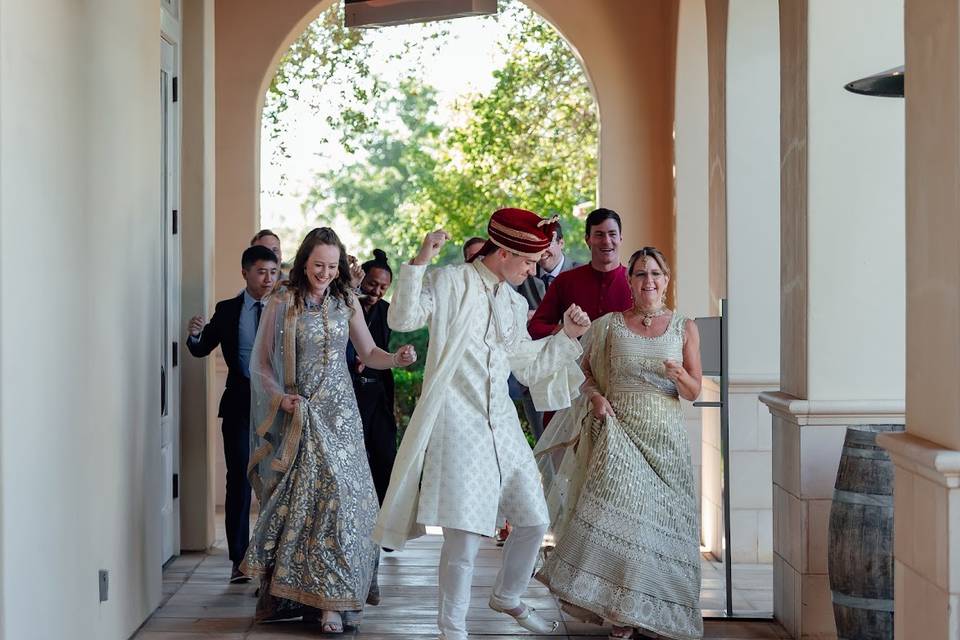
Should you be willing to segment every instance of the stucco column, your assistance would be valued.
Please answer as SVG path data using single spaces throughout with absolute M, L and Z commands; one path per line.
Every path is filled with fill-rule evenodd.
M 183 64 L 182 209 L 181 213 L 182 253 L 182 310 L 181 327 L 188 328 L 190 317 L 197 314 L 209 315 L 214 306 L 214 286 L 213 269 L 215 257 L 214 226 L 214 58 L 214 0 L 198 0 L 183 3 Z M 207 549 L 214 542 L 214 461 L 220 442 L 216 405 L 217 394 L 213 358 L 195 359 L 183 348 L 181 352 L 181 547 L 185 550 Z
M 710 230 L 705 244 L 703 286 L 708 288 L 707 315 L 719 312 L 719 299 L 726 298 L 733 309 L 730 340 L 731 519 L 733 560 L 742 563 L 770 562 L 772 553 L 770 414 L 758 401 L 759 393 L 779 388 L 779 64 L 777 6 L 761 0 L 710 0 L 699 5 L 706 12 L 701 29 L 705 30 L 709 74 L 703 86 L 709 89 L 709 135 L 704 138 L 708 159 L 709 211 L 698 230 L 685 221 L 692 213 L 679 207 L 691 189 L 690 180 L 683 184 L 683 135 L 681 106 L 694 95 L 691 88 L 681 84 L 681 65 L 696 46 L 681 30 L 690 22 L 683 4 L 678 38 L 677 135 L 678 248 L 688 241 L 680 226 L 686 223 L 687 233 Z M 706 409 L 702 414 L 703 498 L 702 503 L 703 541 L 715 556 L 723 557 L 722 465 L 718 411 Z M 704 385 L 703 400 L 716 400 L 719 391 L 713 380 Z M 764 603 L 733 603 L 737 607 L 763 607 Z
M 907 0 L 905 8 L 906 109 L 906 267 L 908 287 L 906 294 L 907 331 L 906 352 L 906 433 L 877 438 L 888 450 L 895 464 L 894 528 L 895 584 L 895 637 L 899 640 L 918 638 L 941 640 L 960 637 L 960 394 L 956 391 L 960 377 L 960 219 L 956 213 L 960 191 L 960 3 L 956 0 Z
M 779 227 L 780 184 L 779 179 L 779 33 L 777 5 L 766 0 L 729 0 L 726 41 L 726 218 L 727 294 L 730 316 L 729 392 L 731 495 L 731 541 L 734 562 L 755 563 L 772 561 L 771 423 L 769 413 L 759 402 L 759 393 L 779 389 Z
M 759 393 L 779 388 L 779 283 L 777 277 L 779 261 L 779 66 L 777 6 L 761 0 L 709 0 L 706 4 L 709 63 L 709 288 L 712 313 L 719 313 L 719 300 L 725 297 L 731 310 L 730 360 L 731 534 L 733 561 L 740 563 L 770 562 L 772 551 L 770 416 L 758 401 Z M 702 447 L 703 467 L 703 542 L 716 557 L 723 557 L 722 465 L 719 419 L 716 410 L 704 410 Z M 719 388 L 712 381 L 706 381 L 703 400 L 718 400 Z M 765 608 L 773 604 L 734 602 L 736 608 Z
M 710 316 L 709 273 L 708 141 L 709 114 L 705 0 L 680 0 L 678 14 L 674 109 L 674 203 L 676 224 L 673 272 L 671 282 L 677 309 L 688 317 Z M 682 400 L 685 422 L 691 447 L 691 458 L 696 476 L 698 505 L 700 503 L 702 410 Z
M 903 422 L 904 377 L 904 255 L 903 101 L 856 96 L 843 90 L 844 83 L 902 62 L 903 5 L 899 0 L 861 0 L 837 3 L 826 0 L 780 1 L 781 78 L 781 392 L 761 395 L 773 414 L 774 608 L 776 618 L 797 638 L 836 637 L 827 570 L 827 534 L 832 492 L 846 427 L 855 424 Z

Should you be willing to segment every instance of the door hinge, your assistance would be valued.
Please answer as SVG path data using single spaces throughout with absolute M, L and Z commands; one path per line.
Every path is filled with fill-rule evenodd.
M 178 342 L 174 341 L 172 344 L 172 367 L 178 367 Z
M 174 76 L 172 79 L 172 102 L 178 102 L 178 77 Z
M 179 496 L 179 474 L 174 472 L 172 479 L 172 495 L 173 499 L 177 499 Z
M 172 234 L 177 236 L 178 232 L 178 210 L 172 210 Z

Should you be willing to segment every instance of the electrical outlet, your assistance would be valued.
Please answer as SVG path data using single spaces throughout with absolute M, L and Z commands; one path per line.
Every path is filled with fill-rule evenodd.
M 99 570 L 98 574 L 99 590 L 99 601 L 104 602 L 108 600 L 109 582 L 109 572 L 106 570 Z

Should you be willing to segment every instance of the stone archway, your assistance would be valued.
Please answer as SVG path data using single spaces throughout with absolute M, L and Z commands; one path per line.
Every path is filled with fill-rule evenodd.
M 672 139 L 674 42 L 678 9 L 671 0 L 637 3 L 620 0 L 595 0 L 590 3 L 571 3 L 560 0 L 524 0 L 535 11 L 554 26 L 577 53 L 592 84 L 600 118 L 599 203 L 620 211 L 624 220 L 624 238 L 627 248 L 646 244 L 673 247 L 673 143 Z M 266 87 L 282 54 L 304 28 L 334 0 L 290 0 L 269 5 L 255 0 L 215 0 L 213 17 L 214 159 L 213 274 L 212 301 L 232 296 L 240 285 L 236 259 L 259 224 L 259 167 L 260 117 Z M 206 454 L 191 456 L 184 469 L 182 491 L 208 504 L 219 442 L 214 411 L 203 412 L 198 405 L 183 418 L 184 447 L 205 448 Z M 212 543 L 212 519 L 205 509 L 184 511 L 185 548 L 200 548 Z M 207 369 L 208 408 L 219 394 L 212 370 Z M 184 281 L 195 279 L 209 282 L 209 272 L 184 273 Z
M 599 203 L 622 212 L 626 248 L 646 244 L 673 247 L 672 166 L 673 77 L 677 7 L 672 0 L 637 3 L 624 0 L 595 0 L 590 3 L 571 3 L 560 0 L 525 0 L 528 5 L 553 25 L 577 53 L 592 83 L 600 118 Z M 185 52 L 207 60 L 193 68 L 208 88 L 212 74 L 212 94 L 195 94 L 198 122 L 204 121 L 204 142 L 188 141 L 184 149 L 214 145 L 211 159 L 204 150 L 204 172 L 213 173 L 213 193 L 195 201 L 217 211 L 203 223 L 203 243 L 211 257 L 209 266 L 191 256 L 183 282 L 203 282 L 208 300 L 190 298 L 198 308 L 233 295 L 240 286 L 237 258 L 258 225 L 260 114 L 266 88 L 281 54 L 295 37 L 334 0 L 298 0 L 269 4 L 253 0 L 212 0 L 212 15 L 197 23 L 197 42 L 213 43 L 213 51 Z M 191 453 L 183 462 L 181 491 L 195 508 L 183 509 L 184 548 L 203 548 L 213 542 L 212 510 L 216 451 L 220 446 L 214 408 L 219 391 L 212 365 L 191 377 L 190 410 L 183 415 L 183 449 Z
M 528 0 L 527 4 L 555 26 L 579 56 L 594 87 L 600 118 L 599 202 L 624 214 L 626 245 L 653 244 L 672 247 L 672 101 L 673 35 L 677 12 L 672 2 L 630 3 L 609 1 L 574 5 L 553 0 Z M 259 220 L 259 139 L 260 113 L 265 89 L 281 55 L 297 35 L 330 4 L 330 0 L 295 0 L 276 7 L 248 0 L 218 1 L 216 7 L 216 125 L 217 129 L 216 178 L 217 217 L 216 226 L 217 263 L 215 268 L 217 298 L 228 295 L 236 286 L 234 256 L 246 245 Z

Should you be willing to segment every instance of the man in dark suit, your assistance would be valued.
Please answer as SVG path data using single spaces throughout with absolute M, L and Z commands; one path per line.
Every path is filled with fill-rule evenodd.
M 236 297 L 218 302 L 211 321 L 206 324 L 203 315 L 191 318 L 187 346 L 194 357 L 206 357 L 219 345 L 228 368 L 226 386 L 219 405 L 226 467 L 225 526 L 230 558 L 233 564 L 230 582 L 243 582 L 250 580 L 239 571 L 249 540 L 249 516 L 251 501 L 251 489 L 246 475 L 250 440 L 250 383 L 249 362 L 263 306 L 262 298 L 273 289 L 279 270 L 278 258 L 271 249 L 257 245 L 245 249 L 241 259 L 242 275 L 246 283 L 245 289 Z
M 536 274 L 528 277 L 516 290 L 527 300 L 529 307 L 528 319 L 538 307 L 551 283 L 561 273 L 569 270 L 579 265 L 565 258 L 563 251 L 564 243 L 562 229 L 558 222 L 556 234 L 548 249 L 544 251 L 537 266 Z
M 577 264 L 566 258 L 563 252 L 564 244 L 562 228 L 558 222 L 556 232 L 550 245 L 543 253 L 537 265 L 536 274 L 529 277 L 517 287 L 517 291 L 527 300 L 529 308 L 528 321 L 536 310 L 553 280 L 561 273 L 574 268 Z M 534 436 L 538 440 L 543 431 L 543 415 L 535 409 L 530 392 L 511 377 L 511 397 L 522 400 L 524 411 Z

